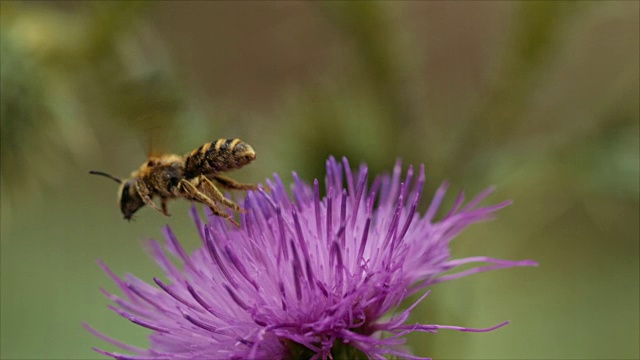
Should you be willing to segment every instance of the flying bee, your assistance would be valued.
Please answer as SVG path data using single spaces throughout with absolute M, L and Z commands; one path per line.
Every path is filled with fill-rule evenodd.
M 254 160 L 256 156 L 253 148 L 239 139 L 220 139 L 214 142 L 207 143 L 183 156 L 172 154 L 152 156 L 136 171 L 132 172 L 130 178 L 124 180 L 100 171 L 90 171 L 90 174 L 105 176 L 119 183 L 119 205 L 125 219 L 130 220 L 135 212 L 146 204 L 166 216 L 170 216 L 167 203 L 171 199 L 182 198 L 204 204 L 210 208 L 215 215 L 220 216 L 239 226 L 232 216 L 220 208 L 217 204 L 221 204 L 235 211 L 244 211 L 234 202 L 226 198 L 213 182 L 214 181 L 226 189 L 249 190 L 257 189 L 256 185 L 239 183 L 221 174 L 226 171 L 240 168 Z M 156 196 L 160 198 L 161 207 L 157 206 L 152 199 Z

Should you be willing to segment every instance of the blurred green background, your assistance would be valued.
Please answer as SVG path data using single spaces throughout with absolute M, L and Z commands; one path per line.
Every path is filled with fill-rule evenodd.
M 639 12 L 639 2 L 380 2 L 372 3 L 310 2 L 1 2 L 1 358 L 6 359 L 73 359 L 100 358 L 90 347 L 112 348 L 82 329 L 83 321 L 122 340 L 144 346 L 147 332 L 108 310 L 98 287 L 116 288 L 95 263 L 99 257 L 121 275 L 128 271 L 148 280 L 161 272 L 146 255 L 142 240 L 160 236 L 161 225 L 169 223 L 190 250 L 199 244 L 183 201 L 170 204 L 174 217 L 167 219 L 145 208 L 133 223 L 125 223 L 116 205 L 116 185 L 105 179 L 89 176 L 87 170 L 98 169 L 124 177 L 143 162 L 149 148 L 182 154 L 219 137 L 240 137 L 257 149 L 258 161 L 232 175 L 240 181 L 259 182 L 277 171 L 288 181 L 294 169 L 305 179 L 322 178 L 327 155 L 347 156 L 354 166 L 365 160 L 374 173 L 390 170 L 397 156 L 409 163 L 427 165 L 427 195 L 447 178 L 455 192 L 464 189 L 471 195 L 492 184 L 499 188 L 490 201 L 514 200 L 497 221 L 472 227 L 453 243 L 454 256 L 484 255 L 512 259 L 536 259 L 540 266 L 487 273 L 436 286 L 410 321 L 484 328 L 509 319 L 512 325 L 487 334 L 449 332 L 410 335 L 409 344 L 417 355 L 446 359 L 628 359 L 639 358 Z

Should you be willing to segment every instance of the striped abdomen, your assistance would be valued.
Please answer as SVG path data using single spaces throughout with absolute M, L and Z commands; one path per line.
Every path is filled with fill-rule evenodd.
M 214 142 L 208 143 L 194 150 L 186 156 L 185 165 L 185 178 L 192 178 L 201 175 L 209 175 L 223 172 L 228 170 L 240 168 L 255 159 L 255 152 L 250 146 L 239 139 L 220 139 Z

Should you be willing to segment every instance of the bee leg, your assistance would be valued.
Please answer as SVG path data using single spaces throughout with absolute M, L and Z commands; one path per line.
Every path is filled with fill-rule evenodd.
M 168 199 L 164 198 L 161 198 L 161 205 L 163 214 L 168 217 L 171 216 L 171 215 L 168 210 Z
M 168 215 L 154 203 L 150 195 L 150 191 L 146 185 L 141 181 L 136 181 L 135 184 L 136 189 L 141 198 L 144 203 L 152 208 L 157 211 L 165 215 Z
M 219 202 L 235 211 L 244 212 L 244 211 L 239 205 L 225 197 L 215 185 L 209 179 L 204 176 L 197 177 L 198 187 L 201 189 L 215 201 Z
M 203 193 L 198 190 L 195 185 L 189 182 L 184 179 L 181 179 L 178 186 L 184 197 L 190 200 L 202 203 L 208 206 L 212 211 L 216 215 L 224 218 L 228 220 L 235 225 L 239 227 L 240 225 L 235 220 L 232 216 L 222 210 L 215 204 L 213 200 Z
M 246 190 L 254 190 L 258 189 L 258 186 L 253 184 L 245 184 L 237 182 L 234 180 L 222 175 L 214 175 L 213 178 L 225 188 L 229 189 Z

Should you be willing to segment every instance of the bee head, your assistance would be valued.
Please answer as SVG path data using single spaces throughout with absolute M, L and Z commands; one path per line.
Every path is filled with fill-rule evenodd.
M 99 171 L 89 171 L 90 174 L 102 176 L 106 177 L 120 184 L 119 195 L 119 204 L 122 212 L 126 220 L 131 220 L 133 214 L 145 204 L 138 193 L 134 183 L 135 179 L 129 179 L 125 181 L 107 173 Z
M 243 142 L 239 142 L 233 149 L 233 154 L 238 166 L 243 166 L 249 163 L 254 160 L 256 156 L 255 152 L 251 146 Z
M 119 202 L 120 208 L 126 220 L 130 220 L 135 212 L 139 209 L 145 205 L 137 190 L 134 184 L 135 179 L 129 179 L 121 184 L 119 192 Z

